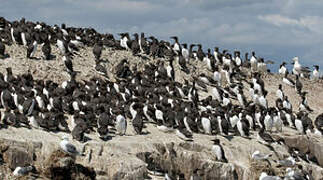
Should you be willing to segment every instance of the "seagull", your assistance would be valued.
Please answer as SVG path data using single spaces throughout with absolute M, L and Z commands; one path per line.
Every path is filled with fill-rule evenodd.
M 301 67 L 303 66 L 299 63 L 299 59 L 298 57 L 294 57 L 293 59 L 293 63 L 291 64 L 294 64 L 292 72 L 295 75 L 299 75 L 301 77 L 305 77 L 309 76 L 310 71 L 308 67 Z
M 16 167 L 13 173 L 14 176 L 18 176 L 18 177 L 26 175 L 30 172 L 34 170 L 34 167 L 33 166 L 29 166 L 23 167 L 17 166 L 19 167 Z
M 262 172 L 259 178 L 259 180 L 281 180 L 281 178 L 277 176 L 270 176 L 266 173 L 264 172 Z
M 284 180 L 305 180 L 308 179 L 304 177 L 306 176 L 301 172 L 296 170 L 294 170 L 291 168 L 287 168 L 286 170 L 286 174 L 284 178 Z
M 72 155 L 81 155 L 81 153 L 77 150 L 75 146 L 68 141 L 68 137 L 66 136 L 64 136 L 62 141 L 60 143 L 60 148 L 65 152 Z
M 290 156 L 290 157 L 287 158 L 283 160 L 278 160 L 277 163 L 279 164 L 278 167 L 283 167 L 281 166 L 286 167 L 293 167 L 294 166 L 296 162 L 294 158 Z
M 257 160 L 267 160 L 270 156 L 271 158 L 272 154 L 263 154 L 259 152 L 261 151 L 257 150 L 252 154 L 252 159 Z
M 299 62 L 299 58 L 297 57 L 295 57 L 291 60 L 293 60 L 293 64 L 294 64 L 292 72 L 294 73 L 292 74 L 299 75 L 300 75 L 302 66 L 301 65 Z

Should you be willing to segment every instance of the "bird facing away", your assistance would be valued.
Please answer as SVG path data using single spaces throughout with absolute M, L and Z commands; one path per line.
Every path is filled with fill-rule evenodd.
M 68 141 L 68 137 L 66 136 L 64 136 L 62 141 L 60 143 L 60 148 L 66 153 L 67 153 L 71 155 L 81 155 L 79 151 L 77 150 L 75 146 Z

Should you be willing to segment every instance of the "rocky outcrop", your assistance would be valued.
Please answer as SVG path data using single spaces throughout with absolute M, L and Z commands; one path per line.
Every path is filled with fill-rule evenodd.
M 189 179 L 193 174 L 197 174 L 204 179 L 237 179 L 242 180 L 253 179 L 257 179 L 260 173 L 264 172 L 284 175 L 285 168 L 277 168 L 274 163 L 258 162 L 250 160 L 250 153 L 256 149 L 266 152 L 266 147 L 256 142 L 249 142 L 254 145 L 244 144 L 245 139 L 234 139 L 223 144 L 229 164 L 217 161 L 216 157 L 212 151 L 210 145 L 204 145 L 199 142 L 185 142 L 173 140 L 169 142 L 123 142 L 91 143 L 78 147 L 86 155 L 76 157 L 70 156 L 59 150 L 58 145 L 52 142 L 36 141 L 26 143 L 18 141 L 6 139 L 0 139 L 0 145 L 1 155 L 5 163 L 1 167 L 7 167 L 7 171 L 9 175 L 16 166 L 35 165 L 37 173 L 27 176 L 36 179 L 102 179 L 145 179 L 163 173 L 175 174 L 183 179 Z M 321 164 L 322 151 L 320 151 L 322 142 L 313 138 L 308 138 L 305 136 L 282 136 L 287 146 L 297 148 L 301 151 L 308 152 L 312 152 Z M 301 162 L 305 171 L 312 171 L 313 176 L 318 179 L 323 176 L 323 168 L 317 165 Z M 283 146 L 277 145 L 275 148 L 277 152 L 273 159 L 283 158 L 288 152 L 280 149 Z M 240 142 L 239 146 L 235 143 Z M 11 177 L 7 175 L 7 179 Z
M 91 168 L 84 167 L 83 165 L 75 163 L 75 157 L 73 157 L 59 150 L 53 152 L 45 162 L 43 166 L 41 174 L 43 174 L 46 178 L 56 180 L 74 179 L 77 180 L 95 180 L 96 176 L 96 172 Z
M 283 136 L 283 140 L 284 139 L 287 146 L 291 148 L 297 148 L 300 152 L 304 154 L 308 154 L 311 157 L 315 157 L 316 160 L 317 158 L 318 163 L 322 168 L 323 166 L 323 148 L 322 139 L 318 139 L 314 137 L 308 137 L 305 135 L 295 135 L 293 136 Z

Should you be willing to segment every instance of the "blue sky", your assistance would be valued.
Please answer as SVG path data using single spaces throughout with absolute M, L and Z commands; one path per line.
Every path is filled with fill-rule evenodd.
M 168 41 L 170 36 L 177 35 L 182 43 L 201 43 L 205 49 L 217 46 L 221 49 L 240 50 L 246 52 L 256 51 L 257 55 L 277 62 L 274 69 L 284 60 L 288 62 L 295 56 L 299 56 L 301 63 L 308 66 L 315 64 L 323 66 L 323 2 L 318 0 L 226 0 L 183 0 L 179 1 L 169 0 L 1 0 L 0 15 L 10 20 L 17 20 L 24 16 L 27 20 L 42 21 L 51 25 L 65 23 L 69 26 L 92 27 L 101 32 L 107 32 L 115 34 L 119 32 L 144 32 L 148 35 L 152 35 Z

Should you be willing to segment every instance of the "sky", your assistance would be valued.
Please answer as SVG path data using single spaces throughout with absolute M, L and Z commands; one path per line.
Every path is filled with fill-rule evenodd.
M 311 67 L 315 64 L 323 66 L 323 2 L 318 0 L 201 0 L 182 0 L 178 1 L 172 0 L 1 0 L 0 15 L 9 20 L 18 20 L 24 17 L 28 20 L 44 22 L 51 25 L 64 23 L 68 26 L 92 27 L 102 33 L 113 33 L 116 39 L 119 32 L 144 32 L 148 35 L 152 35 L 160 39 L 169 40 L 170 36 L 178 35 L 180 43 L 201 43 L 204 49 L 218 47 L 222 50 L 227 48 L 231 52 L 239 49 L 242 53 L 255 51 L 257 56 L 277 62 L 270 68 L 276 73 L 282 60 L 291 63 L 293 57 L 298 56 L 302 65 Z

